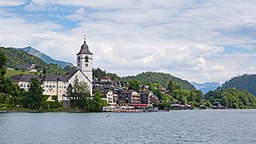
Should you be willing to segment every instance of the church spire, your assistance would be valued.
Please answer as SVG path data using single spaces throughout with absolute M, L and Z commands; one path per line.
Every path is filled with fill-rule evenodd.
M 84 43 L 86 43 L 86 35 L 84 35 Z
M 89 50 L 89 48 L 87 44 L 86 43 L 86 35 L 84 35 L 84 41 L 83 45 L 82 45 L 80 50 L 78 54 L 76 55 L 81 54 L 92 54 Z

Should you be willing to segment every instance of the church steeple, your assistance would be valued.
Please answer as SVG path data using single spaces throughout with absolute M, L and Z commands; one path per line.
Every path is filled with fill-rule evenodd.
M 87 44 L 86 43 L 86 36 L 84 36 L 84 43 L 83 43 L 79 52 L 77 55 L 82 54 L 92 54 L 89 50 L 89 48 Z
M 86 37 L 84 37 L 84 43 L 83 43 L 79 52 L 77 55 L 77 70 L 81 71 L 81 74 L 83 75 L 78 75 L 78 80 L 81 81 L 81 80 L 87 82 L 88 85 L 90 90 L 90 94 L 92 95 L 92 76 L 93 78 L 92 74 L 93 60 L 93 53 L 90 52 L 89 49 L 88 45 L 86 43 Z

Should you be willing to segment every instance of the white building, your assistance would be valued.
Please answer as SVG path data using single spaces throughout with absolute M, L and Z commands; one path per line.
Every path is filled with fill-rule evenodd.
M 65 97 L 67 92 L 67 88 L 69 84 L 73 85 L 76 76 L 79 82 L 84 82 L 88 85 L 91 97 L 92 95 L 92 66 L 93 54 L 89 51 L 89 47 L 86 43 L 86 39 L 84 39 L 84 43 L 83 43 L 79 52 L 77 55 L 77 69 L 70 72 L 65 75 L 48 75 L 50 74 L 40 75 L 23 74 L 12 76 L 11 78 L 13 82 L 17 84 L 22 88 L 27 91 L 29 88 L 29 83 L 31 79 L 32 78 L 36 78 L 40 80 L 41 80 L 42 84 L 43 92 L 44 95 L 48 95 L 48 101 L 53 101 L 55 100 L 62 101 L 64 97 Z

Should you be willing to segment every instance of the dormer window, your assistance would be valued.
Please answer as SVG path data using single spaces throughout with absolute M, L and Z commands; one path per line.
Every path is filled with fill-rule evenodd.
M 88 56 L 85 57 L 85 62 L 90 62 L 88 60 Z

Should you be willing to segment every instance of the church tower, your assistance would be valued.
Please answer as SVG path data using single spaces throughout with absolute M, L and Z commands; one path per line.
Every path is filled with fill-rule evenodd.
M 86 37 L 84 37 L 84 43 L 83 43 L 79 52 L 77 55 L 77 69 L 82 71 L 83 73 L 90 81 L 92 84 L 92 67 L 93 53 L 90 52 L 89 49 L 88 45 L 86 43 Z M 91 87 L 91 84 L 88 86 Z

